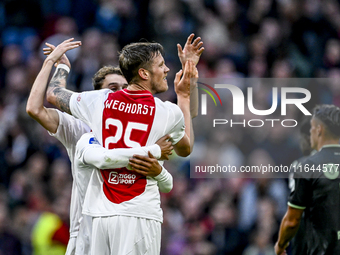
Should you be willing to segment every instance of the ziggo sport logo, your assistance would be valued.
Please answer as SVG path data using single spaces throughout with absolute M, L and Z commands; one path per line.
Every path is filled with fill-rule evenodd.
M 281 87 L 281 116 L 285 116 L 287 113 L 287 105 L 290 104 L 294 105 L 305 115 L 313 115 L 302 105 L 311 99 L 311 92 L 304 88 L 292 87 Z M 271 123 L 271 127 L 275 127 L 275 123 L 279 122 L 284 127 L 295 127 L 299 123 L 294 119 L 273 119 L 268 118 L 264 119 L 251 119 L 247 121 L 244 118 L 243 121 L 238 121 L 223 119 L 213 119 L 213 127 L 220 125 L 225 125 L 229 123 L 231 127 L 238 125 L 253 127 L 260 127 L 264 126 L 265 122 Z M 200 85 L 206 86 L 208 88 L 216 95 L 222 107 L 222 102 L 220 97 L 215 88 L 220 89 L 227 89 L 231 92 L 233 100 L 233 115 L 244 115 L 245 99 L 243 92 L 239 87 L 229 84 L 215 84 L 214 87 L 201 82 L 196 82 Z M 247 104 L 249 111 L 255 115 L 262 116 L 266 116 L 274 113 L 278 106 L 278 87 L 272 87 L 272 106 L 266 110 L 259 110 L 254 108 L 253 101 L 253 87 L 247 87 Z M 207 115 L 207 94 L 213 99 L 216 107 L 217 103 L 213 95 L 209 90 L 199 87 L 198 88 L 207 93 L 205 94 L 201 93 L 201 115 Z M 306 96 L 303 98 L 296 98 L 292 99 L 286 97 L 290 93 L 300 93 Z

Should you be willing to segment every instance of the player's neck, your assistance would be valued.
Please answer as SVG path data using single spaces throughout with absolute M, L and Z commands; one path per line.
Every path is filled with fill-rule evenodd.
M 326 145 L 339 145 L 339 139 L 323 139 L 325 140 L 321 140 L 318 144 L 318 150 L 319 152 L 321 148 Z
M 146 90 L 152 93 L 153 94 L 154 94 L 149 87 L 149 86 L 146 85 L 148 84 L 140 83 L 132 83 L 134 84 L 129 84 L 127 88 L 128 90 L 135 91 L 141 91 Z

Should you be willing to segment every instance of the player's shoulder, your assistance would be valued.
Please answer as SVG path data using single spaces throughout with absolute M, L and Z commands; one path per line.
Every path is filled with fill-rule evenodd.
M 312 155 L 306 158 L 307 159 L 303 162 L 306 164 L 312 164 L 321 163 L 325 161 L 327 161 L 327 156 L 329 156 L 329 151 L 323 150 L 319 150 L 321 151 L 318 151 Z
M 304 179 L 312 181 L 313 179 L 318 178 L 322 175 L 323 171 L 323 166 L 326 161 L 327 161 L 323 154 L 324 153 L 316 152 L 315 153 L 302 159 L 301 160 L 300 166 L 298 166 L 296 172 L 295 177 L 300 178 L 304 178 Z
M 308 178 L 312 176 L 310 176 L 313 172 L 309 170 L 312 169 L 316 169 L 320 164 L 320 160 L 318 160 L 318 156 L 315 156 L 315 154 L 301 159 L 299 168 L 302 169 L 302 173 L 301 176 L 305 178 Z
M 113 91 L 107 88 L 104 89 L 102 89 L 90 91 L 85 91 L 81 93 L 95 94 L 93 95 L 97 94 L 99 95 L 103 94 L 107 94 Z
M 322 155 L 320 155 L 320 151 L 314 150 L 309 154 L 311 155 L 304 156 L 298 159 L 299 163 L 302 164 L 308 164 L 312 163 L 316 161 L 321 157 L 322 159 Z
M 126 92 L 126 89 L 117 91 L 113 91 L 109 89 L 104 89 L 100 90 L 105 92 L 103 93 L 106 95 L 114 96 L 113 95 L 117 96 L 115 95 L 128 94 L 130 93 Z
M 66 121 L 70 122 L 71 121 L 78 121 L 78 119 L 77 119 L 73 116 L 67 113 L 63 112 L 58 109 L 55 109 L 59 116 L 59 122 Z
M 56 110 L 59 116 L 59 125 L 63 125 L 76 126 L 82 127 L 82 129 L 89 130 L 89 127 L 82 121 L 67 113 L 61 111 L 57 109 Z M 90 131 L 85 131 L 88 132 Z
M 54 109 L 57 111 L 59 118 L 59 123 L 58 128 L 62 127 L 63 126 L 71 126 L 77 125 L 81 123 L 83 123 L 78 119 L 77 119 L 73 116 L 67 113 L 61 111 L 57 109 Z
M 99 90 L 89 91 L 85 91 L 80 93 L 76 93 L 74 97 L 76 97 L 76 100 L 79 102 L 83 100 L 97 100 L 98 98 L 102 98 L 107 96 L 108 94 L 112 92 L 110 89 L 101 89 Z
M 304 156 L 302 157 L 301 157 L 295 160 L 291 163 L 291 168 L 294 169 L 298 167 L 305 161 L 305 159 L 309 157 L 310 156 Z
M 325 145 L 320 149 L 319 153 L 322 155 L 330 155 L 339 156 L 340 154 L 340 145 L 338 144 L 328 144 L 330 145 Z
M 181 110 L 178 105 L 173 103 L 169 101 L 163 101 L 158 98 L 155 97 L 155 99 L 156 107 L 161 105 L 161 106 L 172 114 L 175 115 L 173 116 L 179 118 L 184 115 L 183 114 Z

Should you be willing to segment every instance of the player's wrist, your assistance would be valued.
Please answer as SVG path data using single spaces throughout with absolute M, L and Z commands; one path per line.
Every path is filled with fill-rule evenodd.
M 279 241 L 278 240 L 277 245 L 279 248 L 284 250 L 289 244 L 289 242 L 283 243 Z
M 158 164 L 157 168 L 158 168 L 159 171 L 154 175 L 157 176 L 161 174 L 162 170 L 162 166 Z
M 160 169 L 160 170 L 159 174 L 154 176 L 153 178 L 158 181 L 161 181 L 164 176 L 166 173 L 163 166 L 159 165 Z
M 190 93 L 186 94 L 182 94 L 184 93 L 180 94 L 180 93 L 178 94 L 177 95 L 177 101 L 180 102 L 188 103 L 189 102 L 190 104 Z
M 150 146 L 150 150 L 149 150 L 153 156 L 157 159 L 160 159 L 162 155 L 161 147 L 156 143 L 156 144 Z
M 55 62 L 50 58 L 47 57 L 44 62 L 47 64 L 49 64 L 53 66 Z

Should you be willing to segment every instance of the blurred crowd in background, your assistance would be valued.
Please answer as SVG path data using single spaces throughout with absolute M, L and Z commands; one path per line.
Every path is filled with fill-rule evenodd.
M 72 66 L 67 86 L 75 91 L 92 90 L 92 76 L 103 65 L 118 65 L 117 53 L 125 44 L 142 40 L 156 41 L 164 45 L 166 63 L 171 70 L 168 76 L 169 91 L 158 96 L 162 99 L 176 102 L 172 79 L 181 66 L 177 56 L 177 42 L 183 46 L 189 34 L 193 32 L 203 40 L 205 49 L 198 66 L 200 77 L 209 78 L 219 77 L 232 78 L 304 78 L 308 77 L 331 78 L 335 81 L 326 86 L 315 86 L 311 83 L 305 87 L 313 94 L 308 106 L 312 107 L 317 103 L 332 103 L 340 106 L 340 42 L 340 5 L 338 0 L 127 0 L 2 0 L 0 4 L 0 210 L 0 254 L 23 255 L 35 254 L 33 248 L 41 242 L 67 244 L 66 230 L 69 219 L 69 206 L 72 182 L 69 159 L 62 145 L 26 114 L 25 109 L 30 89 L 42 65 L 44 58 L 42 51 L 45 41 L 56 45 L 71 37 L 82 41 L 82 46 L 67 53 Z M 274 254 L 273 246 L 276 239 L 280 221 L 286 209 L 286 203 L 289 192 L 287 180 L 262 178 L 258 179 L 241 178 L 189 179 L 189 160 L 174 157 L 164 165 L 174 175 L 174 189 L 168 194 L 162 194 L 162 206 L 164 213 L 164 222 L 162 226 L 162 255 L 245 255 Z M 204 159 L 228 159 L 239 164 L 255 164 L 260 159 L 275 165 L 288 165 L 301 154 L 297 132 L 293 133 L 279 127 L 270 129 L 258 138 L 246 128 L 231 132 L 215 133 L 213 139 L 223 141 L 223 147 L 219 148 L 219 153 L 202 149 L 198 136 L 197 145 Z M 52 237 L 38 230 L 47 212 L 53 212 L 56 228 L 49 230 Z M 271 87 L 259 86 L 256 94 L 265 109 L 270 108 Z

